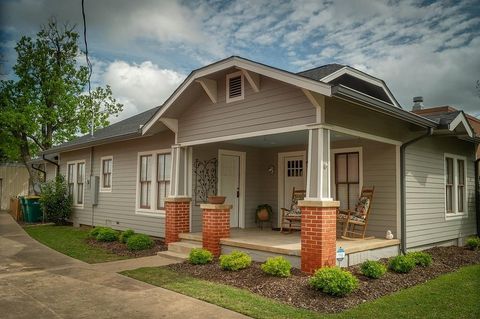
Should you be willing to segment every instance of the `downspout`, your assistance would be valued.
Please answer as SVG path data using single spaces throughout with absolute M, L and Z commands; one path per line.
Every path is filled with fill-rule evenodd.
M 480 236 L 480 174 L 480 167 L 479 169 L 480 162 L 480 158 L 475 161 L 475 189 L 476 209 L 476 219 L 477 231 L 477 235 Z
M 56 170 L 57 176 L 60 172 L 60 165 L 56 162 L 50 160 L 45 157 L 45 154 L 43 154 L 42 157 L 43 160 L 52 164 L 56 166 Z
M 413 144 L 422 139 L 432 135 L 433 131 L 433 128 L 429 127 L 426 133 L 413 139 L 402 144 L 400 148 L 400 176 L 401 198 L 401 252 L 406 255 L 406 194 L 405 171 L 406 171 L 405 162 L 405 153 L 407 146 Z
M 90 192 L 91 210 L 91 216 L 92 214 L 91 221 L 91 226 L 94 227 L 94 215 L 95 211 L 93 203 L 92 192 L 93 182 L 92 184 L 93 170 L 93 162 L 94 156 L 93 151 L 94 153 L 94 146 L 90 147 L 90 180 L 89 184 L 90 188 Z

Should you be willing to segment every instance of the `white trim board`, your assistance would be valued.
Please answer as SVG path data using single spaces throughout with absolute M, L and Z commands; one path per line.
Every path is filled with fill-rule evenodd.
M 450 131 L 454 131 L 458 126 L 458 125 L 462 124 L 467 132 L 467 133 L 469 137 L 473 137 L 474 135 L 472 134 L 474 134 L 470 125 L 466 117 L 463 113 L 464 112 L 460 112 L 457 116 L 449 125 L 449 129 Z
M 320 81 L 327 83 L 345 74 L 347 74 L 369 83 L 378 86 L 382 88 L 389 98 L 394 106 L 401 108 L 400 106 L 384 81 L 381 80 L 370 75 L 355 69 L 348 66 L 346 66 L 320 79 Z
M 240 194 L 239 199 L 239 228 L 245 228 L 245 220 L 246 216 L 245 211 L 245 202 L 246 180 L 246 154 L 245 152 L 222 149 L 218 149 L 218 169 L 217 176 L 219 177 L 217 181 L 217 189 L 220 190 L 221 188 L 221 155 L 225 155 L 238 156 L 240 161 L 240 168 L 239 166 L 240 171 L 239 190 Z

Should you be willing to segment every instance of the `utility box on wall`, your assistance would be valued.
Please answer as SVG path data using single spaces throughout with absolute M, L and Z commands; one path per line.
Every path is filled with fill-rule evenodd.
M 91 176 L 91 186 L 90 188 L 91 192 L 91 196 L 92 206 L 98 205 L 99 190 L 100 184 L 100 180 L 99 176 Z

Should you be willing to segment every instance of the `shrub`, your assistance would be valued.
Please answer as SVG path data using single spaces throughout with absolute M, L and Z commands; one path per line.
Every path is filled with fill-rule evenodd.
M 107 227 L 98 226 L 93 228 L 89 231 L 89 232 L 88 236 L 96 239 L 96 238 L 101 230 L 107 228 Z
M 268 258 L 266 262 L 263 264 L 261 266 L 262 271 L 266 273 L 274 276 L 283 277 L 289 277 L 290 275 L 291 265 L 289 261 L 283 257 L 280 256 L 276 257 Z
M 134 230 L 130 229 L 127 229 L 120 234 L 119 239 L 120 242 L 126 244 L 128 239 L 133 235 L 135 234 Z
M 419 252 L 412 252 L 407 254 L 408 257 L 412 258 L 415 262 L 415 264 L 423 267 L 427 267 L 431 265 L 433 260 L 431 255 L 425 252 Z
M 383 276 L 386 272 L 386 266 L 381 263 L 377 261 L 374 261 L 368 260 L 364 262 L 363 262 L 361 266 L 361 271 L 363 275 L 370 278 L 377 279 Z
M 189 258 L 189 262 L 196 265 L 201 265 L 206 264 L 212 261 L 213 259 L 213 254 L 209 251 L 205 249 L 201 248 L 195 248 L 190 251 Z
M 127 248 L 130 250 L 135 251 L 148 249 L 154 246 L 154 241 L 148 236 L 144 234 L 135 234 L 128 238 L 127 243 Z
M 326 267 L 324 268 L 318 269 L 310 279 L 309 284 L 314 288 L 328 294 L 335 296 L 344 296 L 354 291 L 359 286 L 359 282 L 357 278 L 349 272 L 342 269 L 338 267 Z
M 406 273 L 410 272 L 414 268 L 416 264 L 415 260 L 411 257 L 406 255 L 400 255 L 391 259 L 389 263 L 389 268 L 394 271 L 398 273 Z
M 251 257 L 245 253 L 238 251 L 233 251 L 232 253 L 225 255 L 221 255 L 220 258 L 220 265 L 222 269 L 235 271 L 246 268 L 250 266 L 252 261 Z
M 465 244 L 467 248 L 472 250 L 476 250 L 480 248 L 480 237 L 471 237 L 467 239 L 466 244 Z
M 112 242 L 117 240 L 118 238 L 118 232 L 114 230 L 111 228 L 106 227 L 102 227 L 98 232 L 96 237 L 95 237 L 98 241 L 107 242 Z
M 72 212 L 73 202 L 72 196 L 68 192 L 68 187 L 64 177 L 65 176 L 58 174 L 55 179 L 44 183 L 41 186 L 40 204 L 46 216 L 47 220 L 56 224 L 65 224 L 70 217 Z

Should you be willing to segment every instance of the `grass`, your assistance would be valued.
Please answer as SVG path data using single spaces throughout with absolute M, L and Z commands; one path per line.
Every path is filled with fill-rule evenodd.
M 125 256 L 120 256 L 100 248 L 92 247 L 85 242 L 85 240 L 88 236 L 88 230 L 69 226 L 56 226 L 46 225 L 44 226 L 25 226 L 24 229 L 30 236 L 43 244 L 68 256 L 81 260 L 88 263 L 98 263 L 119 260 L 129 258 Z
M 443 318 L 480 318 L 480 265 L 463 268 L 453 273 L 447 274 L 425 283 L 361 305 L 350 310 L 337 314 L 323 314 L 303 309 L 298 309 L 252 293 L 246 290 L 198 279 L 178 273 L 163 267 L 143 268 L 122 272 L 122 274 L 148 283 L 181 293 L 256 318 L 290 318 L 294 319 L 307 318 Z

